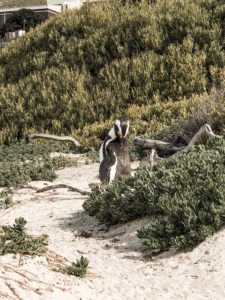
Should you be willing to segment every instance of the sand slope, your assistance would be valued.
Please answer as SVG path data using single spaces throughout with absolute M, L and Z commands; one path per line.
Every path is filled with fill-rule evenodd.
M 196 248 L 191 252 L 175 254 L 169 253 L 156 257 L 151 261 L 145 259 L 142 243 L 136 236 L 137 229 L 148 223 L 147 219 L 135 221 L 128 224 L 113 226 L 109 230 L 104 226 L 98 225 L 95 219 L 88 216 L 84 213 L 82 206 L 85 196 L 63 189 L 52 190 L 37 194 L 34 190 L 26 189 L 20 189 L 14 192 L 14 199 L 23 202 L 5 211 L 0 211 L 0 224 L 12 224 L 16 218 L 22 216 L 28 221 L 27 232 L 34 234 L 46 233 L 49 237 L 49 247 L 50 251 L 46 257 L 33 257 L 14 255 L 0 256 L 0 299 L 47 300 L 96 300 L 120 300 L 138 299 L 143 300 L 188 299 L 192 300 L 205 299 L 225 299 L 225 257 L 224 253 L 225 237 L 225 230 L 222 230 Z M 98 164 L 92 164 L 69 168 L 58 171 L 58 178 L 54 183 L 63 183 L 86 190 L 90 190 L 88 184 L 97 180 Z M 90 261 L 88 275 L 82 279 L 52 271 L 56 262 L 61 260 L 73 262 L 83 254 Z M 53 184 L 46 182 L 32 182 L 30 186 L 41 187 Z M 88 232 L 91 236 L 87 238 L 82 235 Z

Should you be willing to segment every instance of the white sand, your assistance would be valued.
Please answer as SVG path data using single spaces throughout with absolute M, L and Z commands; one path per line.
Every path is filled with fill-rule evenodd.
M 127 300 L 132 299 L 147 300 L 186 299 L 195 300 L 202 299 L 225 300 L 225 257 L 224 253 L 225 237 L 225 231 L 222 230 L 190 252 L 176 254 L 166 253 L 153 259 L 152 261 L 144 259 L 142 242 L 135 236 L 137 229 L 148 223 L 147 219 L 132 222 L 128 224 L 114 226 L 108 231 L 104 231 L 105 227 L 98 225 L 95 219 L 88 216 L 84 213 L 82 206 L 85 196 L 63 189 L 52 190 L 38 194 L 29 189 L 21 189 L 14 192 L 14 200 L 22 200 L 22 203 L 4 211 L 0 211 L 0 224 L 13 224 L 16 217 L 22 216 L 28 221 L 27 231 L 32 234 L 46 233 L 49 237 L 49 248 L 53 253 L 54 258 L 56 253 L 72 262 L 83 255 L 90 260 L 88 275 L 82 279 L 53 271 L 46 257 L 33 257 L 14 255 L 0 256 L 0 299 L 45 300 L 104 300 Z M 86 190 L 90 190 L 88 184 L 97 180 L 98 164 L 83 165 L 58 171 L 58 177 L 54 184 L 63 183 Z M 31 182 L 31 186 L 42 187 L 53 183 Z M 89 232 L 93 235 L 88 238 L 80 236 L 82 231 Z

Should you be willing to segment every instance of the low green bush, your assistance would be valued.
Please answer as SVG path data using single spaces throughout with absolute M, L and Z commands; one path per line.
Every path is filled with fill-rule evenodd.
M 83 278 L 86 275 L 89 262 L 88 259 L 82 256 L 81 257 L 81 258 L 76 260 L 76 262 L 72 262 L 71 266 L 67 266 L 62 268 L 62 270 L 63 272 L 68 274 L 71 275 Z
M 0 193 L 0 210 L 3 209 L 5 209 L 9 207 L 13 204 L 13 200 L 12 198 L 7 192 L 3 191 L 1 192 Z
M 53 181 L 56 177 L 55 170 L 63 168 L 63 167 L 76 165 L 76 160 L 69 158 L 63 157 L 62 155 L 55 157 L 51 157 L 50 154 L 53 150 L 57 151 L 65 149 L 66 146 L 60 146 L 57 144 L 51 144 L 28 143 L 22 142 L 17 144 L 13 144 L 9 146 L 0 146 L 0 187 L 6 187 L 13 186 L 18 184 L 25 183 L 30 181 L 41 180 Z
M 142 238 L 150 253 L 155 254 L 172 248 L 181 249 L 194 247 L 225 224 L 225 193 L 224 189 L 225 179 L 225 143 L 224 139 L 215 139 L 204 145 L 196 146 L 184 153 L 179 154 L 174 158 L 168 158 L 158 164 L 151 169 L 146 167 L 138 170 L 132 178 L 126 178 L 116 181 L 105 187 L 96 187 L 84 203 L 83 208 L 92 216 L 96 216 L 99 221 L 109 224 L 114 224 L 129 221 L 146 215 L 153 216 L 157 218 L 150 227 L 139 231 L 138 236 Z
M 4 255 L 8 253 L 17 253 L 27 255 L 41 255 L 45 253 L 47 249 L 47 235 L 33 236 L 27 234 L 25 230 L 25 226 L 27 222 L 24 218 L 20 217 L 21 218 L 15 219 L 15 223 L 11 226 L 0 226 L 0 255 Z

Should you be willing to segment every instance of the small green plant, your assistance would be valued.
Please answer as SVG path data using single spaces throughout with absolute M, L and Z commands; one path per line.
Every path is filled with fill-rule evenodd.
M 12 197 L 6 192 L 4 191 L 0 193 L 0 209 L 5 209 L 11 206 L 13 202 Z
M 45 253 L 47 249 L 47 235 L 32 236 L 27 234 L 25 230 L 25 226 L 27 222 L 23 217 L 15 219 L 15 223 L 11 226 L 0 226 L 0 255 L 4 255 L 8 253 L 16 253 L 28 255 L 41 255 Z
M 73 261 L 71 266 L 69 266 L 63 267 L 63 272 L 68 273 L 66 274 L 72 275 L 83 278 L 86 275 L 89 262 L 88 259 L 82 256 L 81 257 L 81 258 L 76 260 L 76 263 L 74 262 Z

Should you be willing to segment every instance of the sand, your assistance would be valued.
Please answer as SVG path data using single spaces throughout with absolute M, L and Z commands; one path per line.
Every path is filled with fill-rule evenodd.
M 224 253 L 225 237 L 225 230 L 222 230 L 190 252 L 175 253 L 169 252 L 156 257 L 152 260 L 146 258 L 144 248 L 140 240 L 136 236 L 137 230 L 149 222 L 147 218 L 121 225 L 113 226 L 108 230 L 104 225 L 98 225 L 96 219 L 88 216 L 83 210 L 82 205 L 86 196 L 82 196 L 65 188 L 47 191 L 39 194 L 33 190 L 24 188 L 13 191 L 13 199 L 21 202 L 6 210 L 0 212 L 0 224 L 13 224 L 16 217 L 24 217 L 27 221 L 27 232 L 31 234 L 48 234 L 49 251 L 46 256 L 34 257 L 15 255 L 0 256 L 0 299 L 33 300 L 114 300 L 125 300 L 134 299 L 145 300 L 188 299 L 193 300 L 208 299 L 225 300 L 225 257 Z M 89 183 L 97 182 L 98 164 L 87 165 L 81 164 L 76 167 L 66 168 L 57 172 L 58 177 L 54 184 L 62 183 L 90 191 Z M 54 264 L 58 259 L 68 263 L 81 257 L 82 254 L 90 261 L 87 276 L 83 279 L 54 271 Z M 30 186 L 42 188 L 54 183 L 39 181 L 41 182 L 31 182 Z M 89 233 L 90 237 L 85 237 L 85 233 Z

